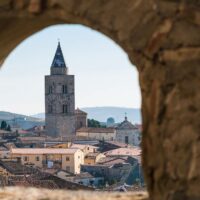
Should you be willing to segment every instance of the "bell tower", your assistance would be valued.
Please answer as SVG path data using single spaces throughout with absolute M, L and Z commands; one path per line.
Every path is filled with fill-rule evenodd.
M 46 134 L 50 136 L 57 137 L 61 137 L 63 138 L 75 135 L 75 104 L 74 81 L 74 75 L 68 75 L 68 69 L 65 62 L 61 47 L 60 42 L 58 42 L 58 46 L 52 63 L 50 71 L 50 75 L 45 76 L 45 114 Z

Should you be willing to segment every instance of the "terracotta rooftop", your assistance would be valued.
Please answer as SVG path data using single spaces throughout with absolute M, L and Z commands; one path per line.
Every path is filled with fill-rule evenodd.
M 98 149 L 98 147 L 90 145 L 82 144 L 71 144 L 73 145 L 69 148 L 77 148 L 83 150 L 85 148 L 90 147 L 88 148 Z
M 114 133 L 115 131 L 115 129 L 113 128 L 99 128 L 87 127 L 83 127 L 79 129 L 78 128 L 77 132 L 82 132 L 97 133 Z
M 35 155 L 42 154 L 73 154 L 77 151 L 79 150 L 75 148 L 61 149 L 63 148 L 12 148 L 11 151 L 12 154 L 31 154 Z
M 106 158 L 101 158 L 98 162 L 98 164 L 106 165 L 110 166 L 111 165 L 122 163 L 126 163 L 128 158 L 129 157 L 104 157 Z
M 126 156 L 137 156 L 141 155 L 141 148 L 137 147 L 134 147 L 130 148 L 120 148 L 108 151 L 104 153 L 106 156 L 115 156 L 119 155 Z
M 44 137 L 19 137 L 19 138 L 22 142 L 31 141 L 31 142 L 36 141 L 45 141 L 46 138 Z

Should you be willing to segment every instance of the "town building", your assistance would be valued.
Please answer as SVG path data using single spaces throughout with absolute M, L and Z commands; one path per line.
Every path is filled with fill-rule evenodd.
M 84 164 L 84 155 L 82 151 L 78 149 L 74 148 L 63 149 L 61 148 L 55 149 L 57 148 L 13 148 L 10 150 L 11 154 L 11 158 L 15 158 L 20 160 L 23 165 L 31 165 L 36 166 L 40 168 L 53 168 L 62 169 L 72 173 L 76 174 L 80 173 L 80 168 L 81 164 Z
M 104 155 L 109 156 L 114 156 L 112 157 L 117 156 L 141 156 L 142 152 L 141 148 L 139 147 L 127 147 L 123 148 L 124 147 L 120 148 L 119 148 L 107 151 L 108 152 L 104 152 Z
M 139 129 L 130 122 L 128 120 L 126 116 L 125 119 L 125 120 L 117 126 L 116 131 L 116 140 L 123 143 L 132 145 L 137 146 L 139 146 L 141 142 L 141 133 Z
M 8 160 L 0 160 L 0 175 L 1 177 L 0 186 L 13 186 L 34 187 L 40 188 L 57 189 L 61 189 L 82 190 L 95 190 L 91 187 L 89 187 L 74 182 L 65 180 L 61 178 L 60 178 L 55 174 L 44 172 L 45 171 L 34 167 L 23 165 L 19 162 L 16 160 L 10 160 L 6 159 Z M 77 175 L 72 175 L 75 176 Z
M 58 171 L 57 174 L 58 177 L 67 181 L 74 182 L 72 183 L 77 183 L 82 185 L 92 187 L 96 187 L 103 186 L 104 184 L 104 178 L 102 177 L 95 177 L 90 174 L 86 172 L 74 175 L 68 173 L 64 171 Z
M 97 163 L 99 160 L 107 156 L 105 156 L 105 155 L 99 152 L 94 152 L 96 153 L 89 153 L 85 156 L 84 160 L 84 164 L 88 164 L 88 165 Z
M 94 176 L 99 177 L 104 177 L 105 179 L 109 184 L 110 185 L 118 183 L 116 182 L 126 183 L 127 181 L 128 180 L 132 178 L 132 183 L 136 182 L 138 177 L 138 167 L 139 165 L 138 160 L 132 157 L 127 156 L 125 157 L 121 156 L 123 157 L 107 157 L 100 159 L 101 160 L 97 163 L 92 165 L 85 165 L 87 164 L 81 165 L 81 171 L 83 172 L 87 172 Z M 134 173 L 134 177 L 133 175 Z
M 91 139 L 107 141 L 111 141 L 115 140 L 116 136 L 116 130 L 113 128 L 99 128 L 87 127 L 83 127 L 79 129 L 76 132 L 76 136 L 79 137 L 86 139 Z
M 84 155 L 87 155 L 89 153 L 93 153 L 97 152 L 98 148 L 98 147 L 92 145 L 84 144 L 71 144 L 70 148 L 75 148 L 79 149 L 83 151 Z
M 80 129 L 82 127 L 87 127 L 87 113 L 83 111 L 78 108 L 75 110 L 75 124 L 76 130 Z
M 61 48 L 59 41 L 57 48 L 51 67 L 51 72 L 49 76 L 45 76 L 45 114 L 46 134 L 50 136 L 57 137 L 63 137 L 61 138 L 69 137 L 75 134 L 75 105 L 74 82 L 74 75 L 68 75 L 68 69 L 65 63 L 64 57 Z

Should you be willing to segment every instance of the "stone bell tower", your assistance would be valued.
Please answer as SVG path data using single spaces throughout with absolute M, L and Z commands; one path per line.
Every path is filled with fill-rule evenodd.
M 75 135 L 75 105 L 74 82 L 74 75 L 68 75 L 68 69 L 66 66 L 64 58 L 60 44 L 58 41 L 58 45 L 51 67 L 51 71 L 50 75 L 45 76 L 45 114 L 46 134 L 50 136 L 57 137 L 63 137 L 61 138 L 69 137 Z

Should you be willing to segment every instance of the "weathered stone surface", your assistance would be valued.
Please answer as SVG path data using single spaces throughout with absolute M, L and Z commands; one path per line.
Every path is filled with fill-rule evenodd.
M 136 65 L 139 72 L 139 76 L 142 95 L 143 137 L 143 160 L 144 172 L 150 196 L 152 200 L 181 200 L 185 199 L 189 200 L 200 199 L 200 192 L 199 188 L 200 180 L 200 175 L 198 172 L 200 150 L 198 144 L 200 137 L 200 95 L 199 91 L 200 81 L 200 62 L 199 58 L 200 38 L 200 0 L 108 0 L 36 0 L 0 0 L 0 60 L 2 63 L 12 49 L 16 47 L 21 41 L 35 32 L 53 24 L 64 23 L 76 23 L 85 25 L 103 33 L 110 37 L 124 49 L 127 53 L 131 62 Z
M 50 191 L 52 190 L 42 189 L 30 188 L 12 187 L 8 187 L 6 188 L 0 189 L 0 199 L 5 200 L 20 200 L 24 199 L 29 200 L 77 200 L 87 200 L 91 199 L 94 200 L 100 200 L 104 199 L 111 200 L 118 200 L 116 199 L 125 200 L 146 200 L 148 199 L 148 195 L 144 192 L 138 193 L 133 193 L 131 192 L 127 193 L 123 193 L 113 192 L 115 193 L 107 192 L 94 192 L 76 191 L 56 190 Z

